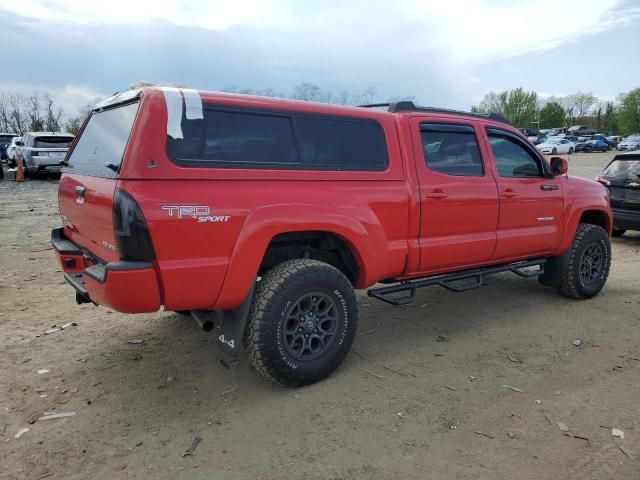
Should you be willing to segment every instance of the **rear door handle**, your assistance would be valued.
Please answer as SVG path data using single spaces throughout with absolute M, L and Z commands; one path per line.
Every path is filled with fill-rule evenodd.
M 439 199 L 443 199 L 448 197 L 448 194 L 447 194 L 441 190 L 435 190 L 431 192 L 426 194 L 426 198 Z
M 517 194 L 514 190 L 508 189 L 506 190 L 504 190 L 501 194 L 502 197 L 508 198 L 512 198 L 518 195 Z

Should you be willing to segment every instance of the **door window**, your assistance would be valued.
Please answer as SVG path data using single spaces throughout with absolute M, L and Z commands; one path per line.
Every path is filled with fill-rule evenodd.
M 455 176 L 484 176 L 484 171 L 482 159 L 473 128 L 466 125 L 440 124 L 421 124 L 420 128 L 426 166 L 432 171 Z
M 543 170 L 541 160 L 514 138 L 506 135 L 502 135 L 489 131 L 488 135 L 493 154 L 498 172 L 501 177 L 514 178 L 545 177 Z

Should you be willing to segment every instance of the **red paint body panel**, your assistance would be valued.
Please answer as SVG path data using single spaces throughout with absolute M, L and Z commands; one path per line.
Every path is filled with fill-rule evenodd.
M 229 309 L 241 304 L 256 276 L 269 242 L 277 235 L 290 232 L 321 231 L 335 234 L 350 248 L 360 270 L 354 287 L 365 288 L 381 280 L 415 278 L 425 275 L 526 258 L 560 254 L 569 247 L 582 211 L 599 210 L 611 221 L 607 197 L 600 184 L 562 177 L 539 179 L 501 179 L 498 175 L 483 127 L 498 126 L 521 136 L 515 129 L 487 120 L 446 114 L 403 112 L 395 114 L 377 110 L 238 95 L 200 92 L 203 104 L 333 115 L 376 120 L 386 137 L 389 165 L 385 171 L 331 171 L 182 167 L 171 161 L 166 152 L 167 108 L 162 91 L 145 88 L 117 180 L 64 173 L 60 185 L 59 201 L 67 238 L 101 262 L 119 261 L 112 221 L 113 197 L 116 187 L 130 193 L 145 218 L 155 252 L 152 269 L 109 271 L 104 285 L 85 276 L 86 286 L 92 301 L 126 312 L 152 311 L 163 306 L 166 310 Z M 424 121 L 461 123 L 474 127 L 486 170 L 483 177 L 450 177 L 427 169 L 418 125 Z M 170 216 L 167 205 L 201 205 L 209 207 L 211 216 L 230 217 L 224 222 L 199 222 L 197 218 Z M 538 225 L 535 218 L 552 215 L 555 221 L 548 225 Z M 558 184 L 558 190 L 543 193 L 539 183 Z M 500 191 L 514 189 L 517 197 L 501 198 Z M 75 193 L 78 186 L 86 188 L 83 202 Z M 448 195 L 443 199 L 427 195 L 441 191 Z M 76 265 L 76 272 L 89 265 Z
M 94 302 L 124 313 L 143 313 L 157 311 L 162 304 L 155 269 L 138 269 L 123 271 L 108 271 L 104 283 L 99 282 L 88 275 L 84 275 L 85 287 L 90 297 Z

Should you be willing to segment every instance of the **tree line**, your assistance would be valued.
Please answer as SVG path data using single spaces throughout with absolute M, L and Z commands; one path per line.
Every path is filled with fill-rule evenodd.
M 472 112 L 502 114 L 514 125 L 520 128 L 552 128 L 583 124 L 601 131 L 627 134 L 640 132 L 640 87 L 619 95 L 614 101 L 601 100 L 592 93 L 579 92 L 564 96 L 542 97 L 534 91 L 527 91 L 521 88 L 505 91 L 487 93 L 479 104 L 471 107 Z M 88 103 L 77 112 L 67 115 L 54 101 L 49 93 L 35 91 L 29 95 L 18 93 L 0 93 L 0 131 L 21 134 L 28 131 L 64 131 L 76 134 L 98 99 Z M 304 82 L 295 86 L 289 94 L 269 88 L 262 89 L 244 88 L 233 85 L 220 90 L 227 92 L 257 95 L 343 105 L 359 105 L 377 102 L 378 93 L 375 87 L 370 86 L 359 92 L 323 90 L 320 86 L 310 82 Z M 385 98 L 387 102 L 416 99 L 412 95 Z
M 61 107 L 56 106 L 50 94 L 35 91 L 29 95 L 18 93 L 0 93 L 0 131 L 5 132 L 22 134 L 28 131 L 64 131 L 75 134 L 80 128 L 93 107 L 100 99 L 98 98 L 82 107 L 79 111 L 67 116 Z M 257 95 L 271 97 L 285 98 L 342 105 L 358 105 L 371 103 L 375 101 L 378 93 L 375 87 L 367 87 L 361 92 L 354 93 L 345 90 L 335 93 L 331 90 L 324 90 L 318 85 L 308 82 L 304 82 L 295 86 L 289 94 L 269 88 L 259 89 L 238 87 L 233 85 L 220 90 L 225 92 Z M 400 97 L 390 97 L 386 101 L 413 100 L 414 96 L 408 95 Z
M 521 128 L 544 128 L 567 127 L 573 125 L 584 125 L 603 132 L 620 133 L 624 135 L 640 132 L 640 87 L 619 95 L 614 101 L 601 100 L 592 93 L 578 92 L 564 96 L 556 96 L 542 97 L 534 91 L 527 91 L 521 88 L 505 91 L 487 93 L 479 104 L 471 107 L 472 112 L 485 113 L 498 113 L 503 115 L 515 126 Z

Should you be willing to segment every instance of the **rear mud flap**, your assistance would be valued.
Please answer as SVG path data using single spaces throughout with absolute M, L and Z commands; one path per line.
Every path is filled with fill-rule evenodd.
M 246 326 L 248 321 L 249 313 L 254 294 L 256 282 L 254 281 L 246 298 L 240 306 L 232 310 L 223 310 L 222 315 L 220 334 L 218 338 L 219 346 L 223 352 L 235 356 L 239 352 Z

